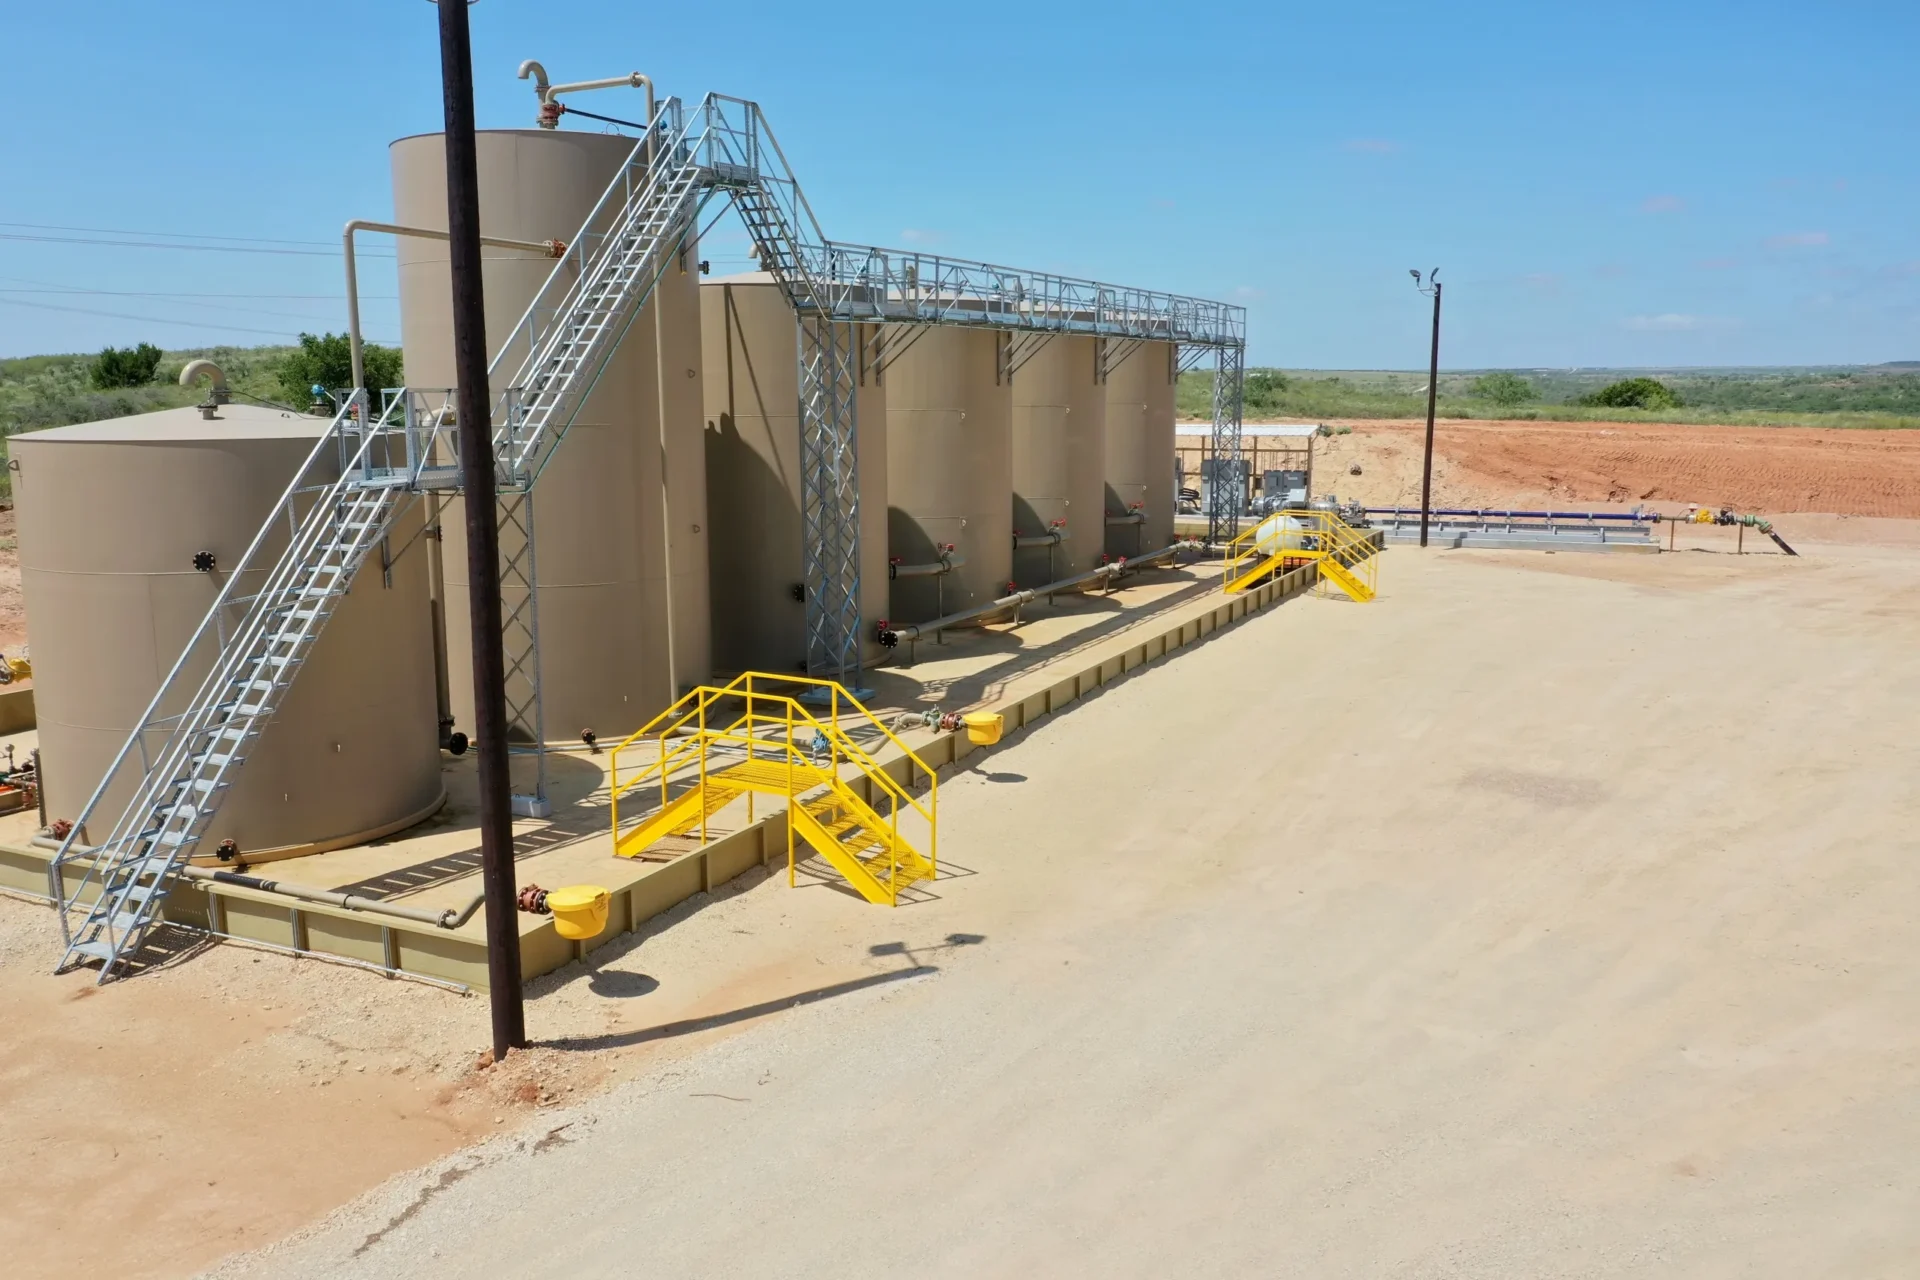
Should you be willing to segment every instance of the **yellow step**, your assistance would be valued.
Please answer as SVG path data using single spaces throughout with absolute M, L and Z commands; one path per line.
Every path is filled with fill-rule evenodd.
M 1320 562 L 1320 572 L 1323 578 L 1333 583 L 1352 599 L 1359 602 L 1366 602 L 1374 599 L 1375 594 L 1360 577 L 1336 559 L 1326 558 Z
M 633 858 L 667 836 L 684 834 L 718 812 L 744 792 L 744 788 L 723 784 L 711 776 L 704 791 L 697 784 L 670 800 L 667 805 L 619 837 L 615 845 L 616 856 Z
M 827 795 L 800 806 L 795 830 L 870 902 L 893 904 L 901 887 L 933 876 L 933 865 L 903 839 L 896 839 L 888 826 L 857 795 L 839 784 Z

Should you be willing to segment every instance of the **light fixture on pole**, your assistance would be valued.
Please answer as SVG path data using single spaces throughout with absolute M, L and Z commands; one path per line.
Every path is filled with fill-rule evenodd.
M 1428 272 L 1424 283 L 1418 269 L 1410 270 L 1418 291 L 1433 298 L 1433 310 L 1430 370 L 1423 470 L 1419 545 L 1424 548 L 1428 545 L 1435 418 L 1436 409 L 1441 313 L 1442 284 L 1437 280 L 1438 268 Z

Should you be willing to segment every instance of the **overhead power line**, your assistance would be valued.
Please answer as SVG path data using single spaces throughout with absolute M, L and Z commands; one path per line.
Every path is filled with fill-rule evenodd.
M 230 253 L 245 253 L 284 256 L 312 256 L 337 257 L 341 250 L 282 248 L 234 244 L 172 243 L 161 241 L 94 238 L 0 232 L 0 240 L 24 242 L 73 244 L 109 247 L 124 247 Z M 360 256 L 392 257 L 396 255 L 369 251 Z
M 0 226 L 30 230 L 72 232 L 120 236 L 142 236 L 171 239 L 225 241 L 263 244 L 324 246 L 335 244 L 331 241 L 250 237 L 219 234 L 183 233 L 143 230 L 133 230 L 50 224 L 0 221 Z
M 285 340 L 298 335 L 298 329 L 267 330 L 194 319 L 184 320 L 27 301 L 14 298 L 0 297 L 0 305 L 29 308 L 130 320 L 145 323 L 204 329 L 208 328 L 266 336 Z M 388 340 L 368 339 L 386 345 L 399 345 Z

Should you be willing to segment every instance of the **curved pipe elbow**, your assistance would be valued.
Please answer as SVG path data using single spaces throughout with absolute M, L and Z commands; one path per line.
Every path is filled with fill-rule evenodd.
M 179 386 L 190 387 L 200 376 L 205 376 L 210 380 L 213 397 L 218 403 L 226 403 L 230 394 L 226 377 L 222 369 L 210 360 L 200 358 L 188 362 L 181 370 L 178 379 Z

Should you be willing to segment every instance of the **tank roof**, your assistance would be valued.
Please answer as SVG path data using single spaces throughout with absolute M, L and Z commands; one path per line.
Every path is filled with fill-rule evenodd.
M 711 276 L 702 281 L 702 285 L 771 285 L 777 282 L 771 272 L 761 271 L 751 271 L 721 276 Z
M 132 442 L 189 442 L 209 440 L 293 438 L 318 439 L 329 427 L 329 418 L 252 405 L 229 404 L 218 407 L 216 419 L 202 419 L 198 407 L 189 406 L 17 434 L 12 441 L 80 443 Z

